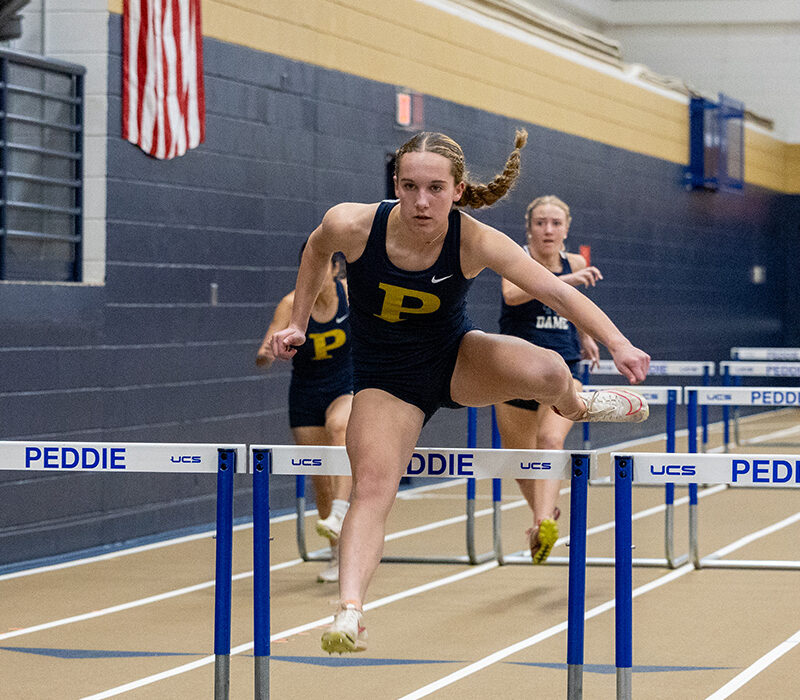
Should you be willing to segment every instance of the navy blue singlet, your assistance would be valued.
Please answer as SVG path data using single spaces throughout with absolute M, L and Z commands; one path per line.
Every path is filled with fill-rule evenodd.
M 313 426 L 325 426 L 325 410 L 337 396 L 353 392 L 353 377 L 351 351 L 350 312 L 343 284 L 336 279 L 338 305 L 335 315 L 328 321 L 320 324 L 310 316 L 306 333 L 306 342 L 300 346 L 292 359 L 292 372 L 289 396 L 290 427 Z
M 517 305 L 508 305 L 503 298 L 500 320 L 500 333 L 522 338 L 538 346 L 553 350 L 559 353 L 568 364 L 581 359 L 581 350 L 576 326 L 536 299 Z M 562 256 L 562 271 L 558 275 L 564 275 L 572 272 L 571 266 L 566 256 Z
M 348 279 L 353 340 L 354 386 L 356 392 L 366 388 L 381 389 L 421 409 L 427 422 L 439 406 L 461 407 L 450 398 L 450 382 L 461 340 L 466 332 L 474 328 L 466 313 L 466 295 L 472 281 L 463 277 L 460 261 L 460 235 L 461 213 L 457 210 L 450 211 L 448 228 L 438 260 L 427 270 L 411 271 L 398 268 L 390 260 L 386 251 L 386 233 L 389 214 L 397 201 L 384 201 L 378 206 L 364 252 L 357 260 L 348 263 Z
M 517 305 L 508 305 L 503 298 L 500 322 L 500 333 L 519 337 L 539 346 L 558 352 L 566 362 L 573 377 L 580 380 L 580 369 L 581 349 L 576 326 L 536 299 Z M 505 403 L 521 408 L 534 411 L 538 409 L 539 403 L 532 399 L 513 399 Z M 562 255 L 562 270 L 559 275 L 570 274 L 572 270 L 566 255 Z

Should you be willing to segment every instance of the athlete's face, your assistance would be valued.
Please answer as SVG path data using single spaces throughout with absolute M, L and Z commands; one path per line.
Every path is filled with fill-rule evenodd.
M 448 216 L 454 203 L 460 199 L 464 191 L 465 183 L 455 183 L 451 170 L 451 162 L 444 156 L 429 152 L 409 152 L 401 157 L 397 174 L 394 179 L 396 195 L 400 203 L 400 217 L 407 227 L 424 235 L 437 234 L 446 229 L 448 222 Z
M 568 232 L 569 222 L 565 211 L 554 204 L 542 204 L 533 209 L 528 227 L 528 241 L 531 251 L 544 255 L 556 253 L 561 251 Z

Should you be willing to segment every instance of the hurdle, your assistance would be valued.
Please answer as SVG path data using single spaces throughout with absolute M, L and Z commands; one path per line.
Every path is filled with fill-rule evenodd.
M 689 560 L 689 552 L 675 557 L 674 534 L 674 484 L 668 483 L 665 487 L 665 514 L 664 557 L 649 558 L 639 557 L 633 559 L 633 565 L 644 567 L 666 567 L 674 569 Z M 676 428 L 676 407 L 683 403 L 683 387 L 675 386 L 636 386 L 635 390 L 643 395 L 651 405 L 666 405 L 666 452 L 675 452 Z M 524 554 L 504 555 L 502 551 L 502 540 L 498 526 L 495 537 L 495 556 L 500 564 L 515 564 L 530 565 L 530 558 Z M 615 557 L 587 557 L 586 562 L 587 566 L 614 566 Z M 494 410 L 492 414 L 493 426 L 492 447 L 501 449 L 501 441 L 496 421 Z M 570 558 L 550 555 L 546 563 L 558 565 L 568 564 Z M 603 385 L 588 385 L 583 388 L 588 391 L 595 391 L 601 389 L 612 389 L 616 387 Z M 590 486 L 611 485 L 607 480 L 590 480 Z
M 771 393 L 791 391 L 800 402 L 800 388 L 786 389 L 770 387 L 730 387 L 721 392 L 702 387 L 687 387 L 687 410 L 690 434 L 689 452 L 693 453 L 697 451 L 696 436 L 696 406 L 704 402 L 710 405 L 772 405 Z M 740 469 L 745 467 L 736 461 L 754 462 L 753 469 L 759 472 L 753 483 L 743 480 L 733 479 L 730 483 L 739 487 L 762 486 L 770 485 L 774 488 L 797 488 L 800 484 L 800 460 L 794 463 L 795 471 L 794 480 L 791 475 L 792 466 L 791 462 L 800 458 L 789 455 L 748 455 L 744 456 L 728 455 Z M 689 535 L 692 558 L 695 568 L 746 568 L 790 570 L 800 569 L 800 561 L 783 561 L 721 560 L 716 557 L 701 558 L 699 553 L 698 536 L 698 507 L 695 484 L 695 498 L 691 497 L 692 486 L 690 486 L 690 508 Z M 767 480 L 764 472 L 765 464 L 755 465 L 755 461 L 764 461 L 776 470 L 784 469 L 786 473 L 786 479 L 779 479 L 775 470 L 772 480 Z M 797 443 L 788 443 L 787 446 L 798 447 Z M 693 431 L 695 435 L 694 441 L 692 437 Z
M 579 700 L 582 696 L 584 639 L 586 533 L 588 480 L 596 466 L 596 453 L 575 451 L 513 450 L 434 448 L 416 448 L 404 474 L 409 476 L 440 478 L 444 476 L 474 478 L 532 478 L 571 479 L 570 550 L 567 645 L 567 700 Z M 270 635 L 269 563 L 269 474 L 307 475 L 311 474 L 346 475 L 351 473 L 345 447 L 323 447 L 272 445 L 250 446 L 250 454 L 254 483 L 253 493 L 254 543 L 254 684 L 256 700 L 269 699 Z
M 783 361 L 722 361 L 720 365 L 720 373 L 723 379 L 723 386 L 729 387 L 734 383 L 737 387 L 741 385 L 741 377 L 771 377 L 775 378 L 794 377 L 800 377 L 800 362 Z M 739 405 L 766 405 L 764 404 L 729 404 L 723 403 L 724 442 L 726 451 L 730 443 L 730 406 L 734 406 L 734 445 L 738 447 L 740 443 L 739 434 L 739 417 L 737 409 Z M 768 443 L 773 446 L 790 447 L 798 446 L 798 443 Z M 707 440 L 707 437 L 704 432 L 704 447 Z M 797 391 L 797 388 L 792 388 L 785 391 Z M 773 392 L 776 388 L 770 388 Z
M 711 377 L 715 376 L 716 366 L 713 361 L 687 361 L 651 360 L 647 376 L 694 377 L 701 377 L 702 385 L 710 385 Z M 590 370 L 591 362 L 584 359 L 581 363 L 582 381 L 583 385 L 589 385 L 591 375 L 614 376 L 621 376 L 612 360 L 600 360 L 596 369 Z M 584 449 L 591 449 L 590 430 L 590 423 L 583 423 L 583 443 Z M 702 421 L 704 439 L 707 443 L 708 420 L 707 411 L 704 407 L 702 414 Z M 640 392 L 648 387 L 644 385 L 638 385 L 632 388 Z
M 188 444 L 184 443 L 117 443 L 10 441 L 0 441 L 0 470 L 96 473 L 154 472 L 163 473 L 217 473 L 215 592 L 214 641 L 215 668 L 214 679 L 214 700 L 228 700 L 230 687 L 232 548 L 233 518 L 233 474 L 247 472 L 247 449 L 245 445 Z
M 753 360 L 770 361 L 774 360 L 795 361 L 800 361 L 800 348 L 794 347 L 781 348 L 769 347 L 733 347 L 730 351 L 732 360 Z
M 475 514 L 476 482 L 475 478 L 467 478 L 465 525 L 466 555 L 454 556 L 386 556 L 380 561 L 390 563 L 479 564 L 488 561 L 495 557 L 500 529 L 501 509 L 501 500 L 500 481 L 496 479 L 493 483 L 492 508 L 493 549 L 477 554 L 475 536 Z M 298 550 L 303 561 L 330 561 L 330 555 L 325 549 L 309 553 L 306 546 L 305 523 L 306 500 L 305 495 L 305 475 L 297 475 L 295 478 L 296 502 L 296 535 Z M 477 448 L 477 408 L 469 407 L 467 411 L 467 448 Z
M 616 650 L 617 700 L 630 700 L 632 693 L 632 571 L 631 558 L 632 536 L 631 530 L 632 504 L 632 483 L 664 483 L 670 481 L 696 488 L 698 483 L 737 484 L 758 487 L 800 487 L 800 455 L 753 455 L 681 453 L 612 453 L 615 475 L 615 492 L 616 548 L 617 562 L 615 574 L 616 596 Z M 745 562 L 697 560 L 696 565 L 741 568 Z M 798 565 L 790 567 L 748 566 L 745 568 L 800 568 L 800 562 L 792 562 Z

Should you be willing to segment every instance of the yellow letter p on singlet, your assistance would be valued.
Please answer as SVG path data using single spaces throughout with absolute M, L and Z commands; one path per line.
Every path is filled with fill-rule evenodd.
M 312 341 L 314 350 L 313 360 L 323 360 L 332 358 L 330 351 L 342 346 L 346 341 L 346 335 L 343 329 L 335 328 L 322 333 L 310 333 L 308 337 Z
M 401 318 L 401 314 L 427 314 L 435 312 L 440 306 L 440 299 L 436 295 L 418 290 L 409 289 L 380 282 L 379 287 L 385 294 L 381 313 L 374 316 L 391 323 L 407 320 L 406 318 Z M 404 306 L 405 299 L 414 300 L 414 305 Z

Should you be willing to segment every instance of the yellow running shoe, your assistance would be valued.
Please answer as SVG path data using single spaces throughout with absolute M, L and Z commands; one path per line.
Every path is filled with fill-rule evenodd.
M 552 518 L 546 518 L 540 521 L 537 527 L 532 528 L 526 532 L 529 538 L 529 545 L 533 564 L 541 564 L 545 562 L 558 539 L 559 535 L 559 529 L 556 521 L 560 515 L 560 511 L 557 507 Z

